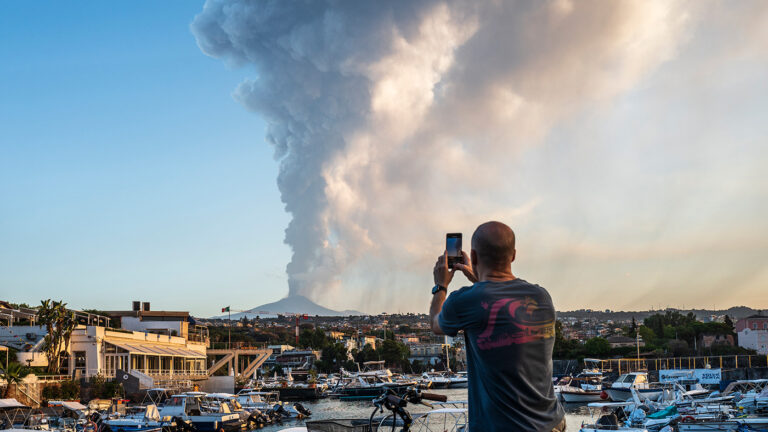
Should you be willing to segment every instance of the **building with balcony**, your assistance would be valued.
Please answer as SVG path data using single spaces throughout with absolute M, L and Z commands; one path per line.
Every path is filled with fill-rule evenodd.
M 70 343 L 68 361 L 65 366 L 68 374 L 75 377 L 90 377 L 98 375 L 114 379 L 118 370 L 129 373 L 135 371 L 157 380 L 172 380 L 177 379 L 200 380 L 207 378 L 206 361 L 206 344 L 188 340 L 182 337 L 145 332 L 109 328 L 98 326 L 78 326 L 73 332 Z
M 61 373 L 76 377 L 91 377 L 99 375 L 108 378 L 115 378 L 118 371 L 138 375 L 146 380 L 164 383 L 182 380 L 202 380 L 207 378 L 206 350 L 209 342 L 207 328 L 196 325 L 187 312 L 150 311 L 149 303 L 134 302 L 134 308 L 130 311 L 109 312 L 109 317 L 78 311 L 73 311 L 76 324 L 65 352 L 62 353 Z M 49 364 L 43 349 L 43 342 L 47 334 L 46 328 L 30 324 L 35 323 L 36 310 L 32 309 L 24 313 L 31 315 L 25 319 L 26 325 L 8 326 L 0 329 L 0 343 L 18 349 L 17 357 L 20 362 L 33 366 L 45 367 Z
M 761 354 L 768 354 L 768 316 L 760 315 L 753 315 L 735 322 L 735 330 L 738 336 L 738 346 L 754 350 Z
M 410 351 L 410 354 L 408 360 L 412 363 L 417 360 L 424 364 L 434 365 L 445 361 L 448 345 L 436 343 L 427 344 L 421 343 L 407 344 Z

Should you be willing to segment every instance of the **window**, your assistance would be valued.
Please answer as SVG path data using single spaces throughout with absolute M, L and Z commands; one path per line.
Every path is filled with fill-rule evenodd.
M 75 362 L 74 367 L 77 369 L 85 369 L 86 367 L 86 355 L 85 351 L 75 351 L 74 354 Z
M 757 323 L 753 323 L 753 330 L 757 330 L 758 329 L 758 325 Z
M 763 329 L 766 330 L 768 329 L 768 322 L 764 322 L 763 325 Z

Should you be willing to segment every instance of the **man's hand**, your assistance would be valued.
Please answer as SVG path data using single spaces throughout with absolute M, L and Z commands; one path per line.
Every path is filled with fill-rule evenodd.
M 456 269 L 452 270 L 448 267 L 447 250 L 443 255 L 439 256 L 433 270 L 434 280 L 435 284 L 442 286 L 447 288 L 451 281 L 453 277 L 455 270 Z
M 471 264 L 470 259 L 466 252 L 462 251 L 463 259 L 463 263 L 454 263 L 454 270 L 458 270 L 462 271 L 465 276 L 470 282 L 474 283 L 478 280 L 476 276 L 473 271 Z

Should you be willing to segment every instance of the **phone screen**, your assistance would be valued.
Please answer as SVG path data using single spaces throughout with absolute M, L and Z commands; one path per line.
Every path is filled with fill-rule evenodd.
M 454 262 L 461 261 L 462 255 L 462 233 L 450 233 L 446 235 L 446 246 L 447 256 L 449 257 L 449 261 Z M 458 258 L 458 260 L 451 260 L 451 258 Z

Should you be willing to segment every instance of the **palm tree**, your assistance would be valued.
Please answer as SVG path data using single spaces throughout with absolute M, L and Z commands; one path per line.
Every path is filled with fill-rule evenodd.
M 10 392 L 11 384 L 18 384 L 29 374 L 29 370 L 22 365 L 18 363 L 12 363 L 7 366 L 6 371 L 3 371 L 0 377 L 6 384 L 5 392 L 3 397 L 7 398 Z
M 48 372 L 53 373 L 58 372 L 60 364 L 61 353 L 68 351 L 72 333 L 77 324 L 75 317 L 73 312 L 66 309 L 66 304 L 62 301 L 52 301 L 50 299 L 41 301 L 41 305 L 38 311 L 38 322 L 46 327 L 47 333 L 43 347 L 45 351 L 48 362 Z

